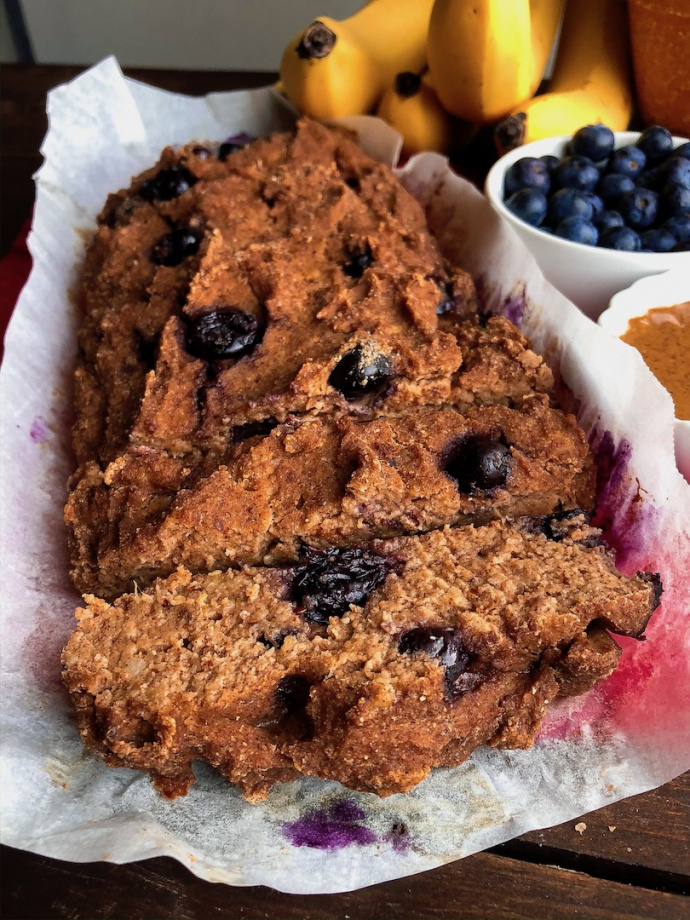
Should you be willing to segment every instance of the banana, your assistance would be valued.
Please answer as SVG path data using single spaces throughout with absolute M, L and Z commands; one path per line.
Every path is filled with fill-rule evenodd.
M 562 16 L 565 0 L 436 0 L 432 11 L 427 44 L 428 67 L 441 104 L 452 114 L 477 124 L 489 124 L 511 112 L 515 106 L 533 96 L 539 85 Z
M 512 114 L 495 128 L 495 142 L 500 153 L 525 143 L 547 137 L 571 134 L 584 125 L 602 122 L 615 131 L 626 130 L 632 115 L 633 99 L 626 12 L 624 0 L 568 0 L 554 72 L 547 92 L 515 107 Z
M 371 112 L 397 73 L 408 70 L 418 72 L 424 68 L 426 38 L 433 0 L 372 0 L 351 17 L 340 22 L 326 17 L 320 17 L 294 37 L 285 50 L 281 65 L 280 78 L 285 94 L 300 112 L 319 119 L 327 119 Z
M 530 0 L 530 13 L 532 44 L 532 56 L 533 70 L 531 86 L 534 87 L 530 95 L 534 94 L 541 83 L 551 50 L 563 19 L 567 0 Z
M 435 92 L 426 79 L 411 72 L 402 72 L 397 75 L 393 83 L 383 95 L 376 114 L 390 124 L 403 138 L 402 154 L 406 157 L 425 150 L 446 153 L 462 150 L 472 140 L 478 129 L 473 125 L 450 116 L 441 105 Z

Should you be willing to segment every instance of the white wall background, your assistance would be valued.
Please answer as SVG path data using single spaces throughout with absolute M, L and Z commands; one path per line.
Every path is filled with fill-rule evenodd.
M 115 54 L 122 66 L 194 69 L 249 70 L 278 71 L 284 46 L 293 35 L 319 15 L 343 19 L 363 5 L 363 0 L 22 0 L 21 6 L 37 63 L 92 64 L 111 54 Z
M 12 63 L 17 61 L 17 56 L 9 29 L 4 4 L 0 3 L 0 61 L 4 63 Z

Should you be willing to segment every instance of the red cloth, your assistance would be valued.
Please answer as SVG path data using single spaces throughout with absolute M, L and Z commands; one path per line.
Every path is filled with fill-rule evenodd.
M 7 255 L 0 262 L 0 342 L 4 343 L 5 332 L 20 293 L 29 276 L 32 264 L 32 260 L 26 244 L 28 234 L 31 227 L 31 217 L 25 223 Z

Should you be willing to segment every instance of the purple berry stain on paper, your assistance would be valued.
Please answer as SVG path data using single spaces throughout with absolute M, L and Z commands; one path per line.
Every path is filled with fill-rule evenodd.
M 521 329 L 528 305 L 527 300 L 526 287 L 524 283 L 517 284 L 509 294 L 505 295 L 494 285 L 489 283 L 485 275 L 480 275 L 475 280 L 475 285 L 480 313 L 486 315 L 502 315 Z
M 383 840 L 388 843 L 396 853 L 405 854 L 412 848 L 412 840 L 407 827 L 404 822 L 400 821 L 393 824 L 392 829 L 383 836 Z
M 676 664 L 676 658 L 685 655 L 682 647 L 669 649 L 665 636 L 673 631 L 672 618 L 680 613 L 688 582 L 683 544 L 677 554 L 660 525 L 664 510 L 653 503 L 633 472 L 633 445 L 623 437 L 618 442 L 609 430 L 595 426 L 589 436 L 597 467 L 596 509 L 591 522 L 603 530 L 607 543 L 615 550 L 617 567 L 631 576 L 637 571 L 652 573 L 662 572 L 663 590 L 661 601 L 664 613 L 655 612 L 645 632 L 647 641 L 643 644 L 632 638 L 616 635 L 616 641 L 624 650 L 615 672 L 582 697 L 565 700 L 553 707 L 539 733 L 538 742 L 571 738 L 584 730 L 605 739 L 624 730 L 630 735 L 638 734 L 653 722 L 657 730 L 663 719 L 669 721 L 669 731 L 676 725 L 673 707 L 665 708 L 659 704 L 660 694 L 651 690 L 655 683 L 665 688 L 670 685 L 675 696 L 679 696 L 678 686 L 674 685 L 673 667 L 684 674 L 685 664 Z M 665 648 L 663 670 L 657 650 L 661 647 Z M 680 677 L 679 682 L 684 689 L 686 681 Z
M 527 305 L 526 290 L 524 285 L 518 287 L 509 295 L 504 300 L 499 311 L 502 315 L 517 326 L 521 327 L 526 309 Z
M 595 429 L 589 438 L 597 463 L 596 508 L 592 523 L 603 530 L 607 541 L 616 551 L 616 563 L 624 569 L 629 563 L 633 568 L 640 565 L 646 554 L 645 548 L 649 542 L 650 532 L 655 528 L 659 511 L 644 494 L 637 479 L 629 473 L 633 447 L 625 438 L 616 443 L 610 432 Z
M 304 846 L 324 850 L 337 850 L 351 845 L 364 846 L 377 842 L 377 838 L 373 831 L 362 823 L 366 816 L 362 808 L 352 800 L 344 799 L 327 808 L 314 810 L 296 821 L 283 824 L 283 833 L 293 846 L 300 847 Z
M 38 415 L 34 419 L 30 428 L 29 434 L 33 442 L 39 444 L 45 441 L 50 437 L 50 433 L 47 421 L 43 416 Z

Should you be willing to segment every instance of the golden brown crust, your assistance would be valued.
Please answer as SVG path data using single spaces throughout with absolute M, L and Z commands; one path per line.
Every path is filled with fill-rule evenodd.
M 223 163 L 212 149 L 194 144 L 164 151 L 158 164 L 108 201 L 87 258 L 83 284 L 86 315 L 80 338 L 82 357 L 77 371 L 75 449 L 79 461 L 66 511 L 76 587 L 108 598 L 185 565 L 194 571 L 271 559 L 293 559 L 298 543 L 346 543 L 509 513 L 545 513 L 555 507 L 591 506 L 590 461 L 583 438 L 572 423 L 542 409 L 552 390 L 552 375 L 516 327 L 501 317 L 478 319 L 472 278 L 445 263 L 427 229 L 422 210 L 385 167 L 365 156 L 349 135 L 304 120 L 293 134 L 278 135 L 234 152 Z M 468 427 L 450 411 L 469 412 L 484 404 L 524 409 L 523 443 L 545 421 L 537 443 L 561 442 L 553 459 L 533 451 L 525 471 L 521 446 L 506 434 L 516 458 L 511 486 L 504 494 L 462 506 L 457 489 L 439 467 L 443 450 Z M 257 323 L 259 339 L 240 358 L 210 359 L 189 344 L 195 324 L 232 308 Z M 356 352 L 362 364 L 385 367 L 380 387 L 352 393 L 352 378 L 337 371 Z M 164 246 L 171 233 L 192 233 L 192 248 L 171 266 Z M 299 434 L 269 437 L 262 446 L 252 434 L 296 419 L 305 421 Z M 489 413 L 468 426 L 500 431 L 506 426 Z M 366 434 L 356 433 L 354 420 L 391 418 Z M 434 438 L 428 410 L 436 405 L 445 443 Z M 420 440 L 427 483 L 422 481 L 410 435 Z M 378 433 L 388 443 L 386 458 L 366 446 Z M 518 411 L 508 428 L 520 431 Z
M 303 121 L 294 134 L 278 135 L 232 154 L 222 163 L 213 151 L 194 145 L 164 151 L 158 164 L 108 202 L 88 253 L 83 282 L 85 322 L 80 334 L 81 355 L 75 448 L 79 462 L 112 460 L 130 440 L 184 454 L 216 440 L 224 419 L 230 416 L 238 423 L 270 417 L 281 421 L 293 412 L 371 412 L 371 397 L 354 406 L 327 381 L 339 357 L 363 341 L 373 342 L 394 361 L 394 387 L 376 411 L 394 411 L 411 403 L 437 403 L 449 397 L 452 377 L 463 361 L 454 330 L 459 318 L 477 309 L 470 277 L 446 265 L 427 229 L 421 208 L 384 167 L 363 154 L 349 135 Z M 246 356 L 207 363 L 186 351 L 184 326 L 198 315 L 230 307 L 256 316 L 264 327 L 261 339 Z M 174 264 L 160 264 L 157 248 L 172 231 L 191 231 L 197 242 Z M 184 170 L 181 194 L 152 200 L 145 186 L 176 170 Z M 450 312 L 439 318 L 436 306 L 451 291 Z M 364 255 L 366 263 L 350 265 Z
M 592 464 L 588 446 L 574 419 L 533 399 L 520 412 L 500 405 L 467 410 L 464 416 L 450 409 L 429 409 L 367 421 L 346 418 L 291 419 L 264 437 L 251 439 L 220 463 L 194 467 L 152 448 L 134 447 L 107 466 L 104 472 L 93 462 L 78 472 L 65 514 L 72 536 L 75 584 L 83 591 L 111 597 L 183 566 L 193 571 L 296 558 L 302 544 L 351 546 L 372 539 L 426 531 L 443 525 L 485 521 L 497 517 L 549 514 L 553 509 L 591 508 L 593 496 Z M 453 477 L 452 459 L 456 449 L 472 439 L 501 442 L 510 450 L 508 479 L 492 488 L 468 487 Z

